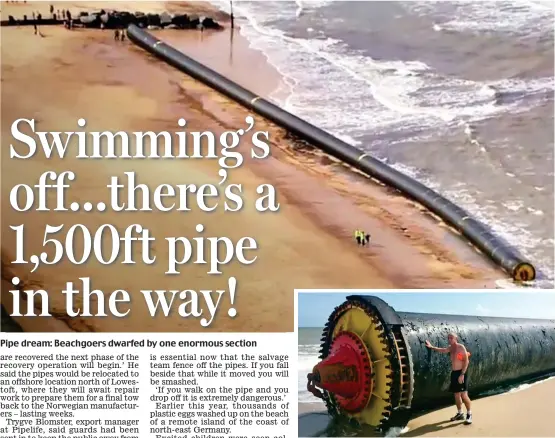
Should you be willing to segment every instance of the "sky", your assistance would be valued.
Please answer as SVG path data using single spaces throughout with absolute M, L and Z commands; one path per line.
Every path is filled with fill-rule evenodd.
M 389 292 L 367 293 L 347 291 L 320 293 L 299 293 L 298 302 L 298 315 L 299 327 L 323 327 L 334 308 L 344 302 L 347 296 L 356 294 L 377 296 L 385 301 L 397 311 L 427 313 L 505 317 L 555 319 L 555 293 L 535 292 L 520 292 L 516 293 L 504 291 L 498 293 L 464 292 L 427 293 L 423 292 Z

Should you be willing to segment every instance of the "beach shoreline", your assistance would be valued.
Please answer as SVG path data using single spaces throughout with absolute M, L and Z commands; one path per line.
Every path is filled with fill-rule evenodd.
M 552 436 L 552 428 L 549 414 L 551 394 L 555 388 L 555 378 L 550 378 L 529 386 L 508 392 L 473 400 L 472 412 L 475 422 L 471 425 L 465 425 L 461 422 L 455 423 L 448 421 L 455 411 L 454 406 L 436 410 L 414 417 L 408 424 L 404 432 L 399 435 L 400 430 L 394 435 L 392 430 L 387 436 L 413 437 L 420 436 L 455 437 L 482 437 L 486 436 L 499 437 L 547 437 Z M 329 436 L 320 434 L 330 425 L 330 418 L 325 409 L 323 403 L 299 403 L 299 437 L 318 436 Z M 366 434 L 350 436 L 383 436 Z
M 32 213 L 17 213 L 8 205 L 9 191 L 15 184 L 35 181 L 44 170 L 73 170 L 78 176 L 68 200 L 108 201 L 103 190 L 106 178 L 132 169 L 148 186 L 183 182 L 183 175 L 195 182 L 216 180 L 217 166 L 215 162 L 106 161 L 101 164 L 71 158 L 48 160 L 37 157 L 27 161 L 12 161 L 5 146 L 2 155 L 2 238 L 3 274 L 2 301 L 10 312 L 9 276 L 18 275 L 26 285 L 40 285 L 49 291 L 51 313 L 72 331 L 186 331 L 198 328 L 198 321 L 179 317 L 151 318 L 138 298 L 134 303 L 133 314 L 126 318 L 67 318 L 64 314 L 64 301 L 58 292 L 65 282 L 89 275 L 95 288 L 105 291 L 121 287 L 135 294 L 142 288 L 219 288 L 223 279 L 208 278 L 202 270 L 190 265 L 184 270 L 186 281 L 169 278 L 153 267 L 104 266 L 90 262 L 80 267 L 63 262 L 55 266 L 43 266 L 34 274 L 13 264 L 5 271 L 15 247 L 14 235 L 8 225 L 24 223 L 30 229 L 26 241 L 26 253 L 33 254 L 40 249 L 45 224 L 80 222 L 91 229 L 108 222 L 122 228 L 135 221 L 155 230 L 157 241 L 169 235 L 190 235 L 195 223 L 203 223 L 210 232 L 237 238 L 250 234 L 260 242 L 259 263 L 247 268 L 231 264 L 225 274 L 238 278 L 241 299 L 237 310 L 251 318 L 221 318 L 211 328 L 218 331 L 291 331 L 293 327 L 293 288 L 493 288 L 495 280 L 506 276 L 449 229 L 411 201 L 314 150 L 302 149 L 281 130 L 256 116 L 256 128 L 270 131 L 273 157 L 263 161 L 246 160 L 245 165 L 232 172 L 233 178 L 251 191 L 261 183 L 274 184 L 280 197 L 281 211 L 270 217 L 247 208 L 236 216 L 190 212 L 185 220 L 177 214 L 153 213 Z M 188 128 L 218 132 L 243 126 L 247 110 L 155 59 L 130 43 L 115 44 L 110 31 L 44 28 L 44 39 L 33 35 L 32 28 L 2 28 L 2 138 L 4 145 L 11 144 L 10 124 L 19 117 L 36 117 L 41 130 L 74 131 L 76 116 L 87 118 L 88 130 L 177 130 L 175 120 L 185 117 Z M 281 78 L 262 53 L 250 48 L 249 42 L 236 33 L 231 40 L 228 28 L 218 32 L 160 31 L 155 35 L 264 97 L 278 88 Z M 372 245 L 362 250 L 353 243 L 352 233 L 358 226 L 372 232 Z M 20 15 L 37 6 L 32 3 L 2 5 L 2 15 Z M 20 317 L 16 321 L 28 331 L 57 331 L 51 328 L 40 329 L 28 318 Z M 168 8 L 164 2 L 141 2 L 141 10 L 155 12 Z M 99 7 L 84 3 L 62 3 L 91 10 Z M 188 12 L 188 3 L 172 4 L 179 11 Z M 114 9 L 126 9 L 126 3 L 109 2 Z M 253 82 L 248 74 L 255 68 L 259 73 Z

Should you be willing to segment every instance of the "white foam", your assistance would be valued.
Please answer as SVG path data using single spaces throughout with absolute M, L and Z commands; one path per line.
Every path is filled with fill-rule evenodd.
M 502 396 L 513 393 L 522 391 L 528 389 L 533 386 L 540 384 L 555 378 L 555 376 L 551 376 L 535 382 L 531 383 L 525 383 L 517 386 L 507 391 L 506 389 L 498 389 L 500 388 L 490 390 L 485 392 L 480 395 L 485 396 Z
M 489 117 L 500 112 L 517 110 L 517 104 L 496 105 L 496 91 L 492 85 L 454 79 L 447 80 L 434 74 L 427 65 L 419 61 L 403 62 L 396 60 L 377 61 L 350 50 L 340 41 L 328 38 L 322 39 L 306 39 L 289 37 L 279 30 L 260 23 L 288 13 L 285 7 L 276 10 L 266 7 L 261 18 L 259 9 L 256 17 L 245 7 L 236 7 L 248 20 L 248 26 L 242 26 L 242 31 L 254 47 L 263 51 L 271 62 L 286 79 L 291 94 L 283 104 L 286 109 L 319 124 L 325 129 L 332 129 L 335 134 L 355 133 L 351 137 L 356 139 L 357 135 L 380 127 L 392 129 L 398 124 L 406 124 L 408 118 L 418 118 L 418 124 L 432 127 L 438 122 L 449 123 L 461 117 L 473 120 Z M 342 108 L 341 114 L 332 115 L 328 108 L 332 94 L 337 99 L 333 106 Z M 362 102 L 367 102 L 366 107 L 360 107 Z M 328 81 L 322 81 L 322 77 L 327 77 Z M 358 83 L 354 83 L 349 78 L 355 79 Z M 374 99 L 380 104 L 376 106 Z
M 546 382 L 550 380 L 555 379 L 555 376 L 544 379 L 537 382 L 531 383 L 526 383 L 519 386 L 508 391 L 508 392 L 501 394 L 502 395 L 510 394 L 523 391 L 528 389 L 532 387 Z
M 299 352 L 298 365 L 299 375 L 303 374 L 302 375 L 303 379 L 306 380 L 306 373 L 311 372 L 314 367 L 320 360 L 318 357 L 318 354 L 310 354 Z M 318 351 L 319 349 L 321 347 L 318 347 Z
M 516 212 L 522 209 L 524 205 L 523 206 L 523 202 L 519 200 L 520 201 L 508 201 L 503 204 L 507 209 L 511 211 Z
M 551 0 L 526 0 L 526 1 L 532 9 L 533 8 L 538 8 L 544 11 L 549 11 L 553 12 L 555 9 L 555 3 Z
M 484 84 L 453 78 L 448 79 L 437 75 L 426 65 L 418 61 L 404 62 L 394 60 L 377 62 L 369 57 L 346 51 L 345 46 L 336 40 L 327 39 L 322 41 L 283 37 L 291 43 L 299 46 L 315 58 L 323 59 L 340 71 L 334 74 L 342 87 L 349 82 L 347 78 L 341 78 L 341 72 L 360 82 L 363 87 L 359 94 L 368 93 L 385 108 L 378 108 L 379 112 L 390 112 L 396 115 L 396 120 L 400 121 L 405 115 L 436 119 L 441 122 L 451 122 L 461 117 L 473 120 L 485 118 L 501 112 L 518 110 L 516 103 L 499 106 L 496 101 L 497 93 L 495 86 L 506 89 L 510 87 L 508 83 L 492 84 Z M 514 81 L 510 85 L 512 91 L 517 87 L 528 93 L 534 90 L 544 90 L 548 83 L 552 90 L 552 79 L 545 79 L 528 84 L 523 81 Z M 312 81 L 303 76 L 302 81 L 310 83 L 321 80 L 321 76 Z M 351 83 L 344 89 L 350 93 L 356 84 Z M 326 70 L 326 65 L 319 67 L 316 63 L 315 71 Z M 299 73 L 305 74 L 306 70 L 302 69 Z M 378 115 L 375 119 L 384 119 Z
M 555 85 L 553 77 L 526 80 L 510 78 L 484 83 L 440 76 L 427 65 L 419 61 L 405 62 L 397 60 L 374 60 L 360 52 L 352 50 L 339 40 L 326 37 L 322 31 L 317 33 L 323 37 L 314 39 L 294 38 L 266 23 L 281 17 L 295 19 L 295 4 L 266 2 L 245 3 L 234 8 L 248 20 L 241 25 L 241 33 L 249 40 L 252 47 L 262 51 L 283 77 L 283 84 L 270 98 L 289 111 L 354 145 L 360 144 L 360 138 L 372 131 L 374 140 L 361 146 L 369 153 L 376 147 L 392 147 L 397 143 L 424 141 L 439 130 L 460 126 L 469 137 L 469 141 L 485 153 L 489 145 L 481 145 L 472 128 L 474 122 L 502 113 L 527 111 L 538 102 L 525 104 L 530 95 L 552 98 Z M 434 181 L 422 177 L 414 168 L 401 164 L 394 164 L 395 168 L 417 179 L 440 192 L 492 227 L 493 231 L 514 245 L 523 249 L 524 256 L 533 256 L 542 240 L 525 229 L 526 225 L 513 220 L 509 223 L 498 218 L 505 217 L 501 212 L 479 205 L 475 195 L 471 195 L 461 187 L 443 191 Z M 458 5 L 459 21 L 475 21 L 479 14 L 486 14 L 485 22 L 493 25 L 497 10 L 489 5 L 474 5 Z M 510 8 L 502 9 L 500 17 L 509 17 L 514 22 L 529 20 L 532 13 L 525 7 L 519 14 L 507 15 Z M 325 5 L 330 2 L 301 2 L 303 10 Z M 414 8 L 427 8 L 429 13 L 436 5 L 418 3 Z M 552 266 L 539 266 L 546 269 L 549 276 L 553 277 Z M 513 211 L 517 207 L 508 203 L 507 212 Z M 398 137 L 392 139 L 391 132 L 401 133 Z M 515 98 L 507 99 L 498 98 L 508 95 Z M 543 17 L 544 12 L 534 13 Z M 520 18 L 522 12 L 527 18 Z M 515 175 L 507 171 L 509 177 Z M 543 187 L 535 187 L 539 192 Z
M 491 83 L 491 85 L 497 89 L 499 95 L 511 93 L 514 94 L 520 94 L 524 99 L 534 95 L 539 95 L 551 99 L 553 98 L 553 93 L 555 90 L 555 77 L 544 77 L 542 78 L 537 78 L 526 80 L 512 78 L 499 80 Z M 529 108 L 522 108 L 519 102 L 515 102 L 521 107 L 521 111 L 528 109 Z
M 387 430 L 384 436 L 387 438 L 392 438 L 399 437 L 402 432 L 403 434 L 403 429 L 402 429 L 399 427 L 394 427 Z
M 422 15 L 431 16 L 444 20 L 434 26 L 434 31 L 436 25 L 442 29 L 451 31 L 479 33 L 490 32 L 520 34 L 526 34 L 532 31 L 553 31 L 554 3 L 550 2 L 513 0 L 512 1 L 496 2 L 494 7 L 488 2 L 476 1 L 449 3 L 450 9 L 441 11 L 434 2 L 404 2 L 402 3 L 409 11 Z
M 496 289 L 519 289 L 525 287 L 521 282 L 518 282 L 518 283 L 511 279 L 507 278 L 502 278 L 504 279 L 499 279 L 495 281 Z
M 407 433 L 410 429 L 408 426 L 401 429 L 400 427 L 394 427 L 387 430 L 384 436 L 388 438 L 391 438 L 398 437 L 403 434 Z
M 535 209 L 531 207 L 527 207 L 527 211 L 528 211 L 532 214 L 537 216 L 541 216 L 545 214 L 544 213 L 542 210 Z
M 300 0 L 296 0 L 295 2 L 297 5 L 298 6 L 296 12 L 296 17 L 298 18 L 302 15 L 303 9 L 303 4 Z
M 319 345 L 313 345 L 309 346 L 303 345 L 299 346 L 298 367 L 298 393 L 299 391 L 298 399 L 299 403 L 313 403 L 318 400 L 317 398 L 306 389 L 307 381 L 306 375 L 311 372 L 313 368 L 320 360 L 314 351 L 320 349 Z
M 496 97 L 498 93 L 498 91 L 493 86 L 486 84 L 485 84 L 480 88 L 479 93 L 489 97 Z

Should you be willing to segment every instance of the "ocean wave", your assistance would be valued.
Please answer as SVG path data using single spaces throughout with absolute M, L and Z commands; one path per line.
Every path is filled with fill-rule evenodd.
M 485 392 L 481 394 L 482 396 L 505 395 L 523 391 L 537 385 L 542 384 L 550 380 L 555 379 L 555 376 L 552 376 L 545 378 L 529 383 L 525 383 L 519 384 L 510 388 L 511 389 L 505 388 L 495 388 L 491 390 Z
M 318 400 L 306 389 L 307 381 L 306 375 L 311 372 L 316 364 L 320 361 L 318 351 L 321 347 L 315 344 L 307 346 L 305 345 L 299 346 L 298 365 L 298 399 L 299 403 L 313 403 Z
M 312 404 L 321 400 L 317 399 L 313 394 L 306 390 L 306 384 L 302 387 L 303 388 L 299 387 L 298 399 L 298 403 L 303 403 Z
M 438 123 L 450 123 L 460 118 L 476 121 L 504 112 L 526 111 L 519 99 L 506 99 L 505 103 L 499 102 L 493 87 L 500 87 L 499 93 L 531 93 L 537 91 L 552 91 L 553 87 L 548 78 L 530 82 L 514 80 L 507 80 L 488 84 L 460 79 L 443 77 L 421 61 L 375 60 L 358 51 L 350 50 L 348 46 L 340 40 L 325 37 L 312 39 L 289 36 L 283 31 L 262 23 L 271 22 L 284 11 L 266 10 L 261 18 L 246 8 L 238 8 L 248 21 L 248 26 L 243 26 L 242 31 L 253 47 L 264 52 L 269 61 L 285 79 L 291 94 L 281 104 L 289 111 L 321 123 L 323 128 L 344 135 L 354 132 L 350 139 L 356 139 L 356 134 L 382 128 L 390 129 L 401 124 L 406 124 L 407 118 L 417 118 L 416 124 L 432 127 Z M 340 113 L 327 111 L 332 95 L 335 107 L 339 106 L 344 110 Z
M 523 384 L 511 389 L 507 392 L 508 394 L 522 391 L 530 388 L 539 384 L 545 383 L 545 382 L 550 380 L 555 379 L 555 375 L 546 379 L 541 380 L 533 383 L 527 383 Z
M 503 79 L 491 82 L 490 86 L 496 89 L 498 94 L 498 99 L 501 103 L 523 108 L 524 109 L 529 107 L 535 105 L 538 100 L 552 100 L 555 89 L 555 77 L 542 77 L 528 80 L 513 78 Z M 524 103 L 529 103 L 526 105 L 521 105 Z
M 475 33 L 494 32 L 524 35 L 536 32 L 553 32 L 554 2 L 528 1 L 515 0 L 513 1 L 497 1 L 494 8 L 491 3 L 479 1 L 467 2 L 454 2 L 450 1 L 440 2 L 402 2 L 406 9 L 421 16 L 431 16 L 435 18 L 434 30 L 445 30 L 457 32 L 468 32 Z
M 314 10 L 320 8 L 327 6 L 337 0 L 309 0 L 307 1 L 295 0 L 297 7 L 296 12 L 296 16 L 299 17 L 305 12 L 309 12 Z
M 264 2 L 264 4 L 240 2 L 235 8 L 245 20 L 241 25 L 241 33 L 249 40 L 251 47 L 262 51 L 283 78 L 282 86 L 269 97 L 279 105 L 351 144 L 359 146 L 367 152 L 386 150 L 400 143 L 423 142 L 441 132 L 452 132 L 454 128 L 463 131 L 470 144 L 475 146 L 498 167 L 493 157 L 488 157 L 490 145 L 482 143 L 474 127 L 475 123 L 505 113 L 524 113 L 535 107 L 539 100 L 552 99 L 555 86 L 554 77 L 526 79 L 512 78 L 482 82 L 441 75 L 425 63 L 417 60 L 407 62 L 393 59 L 372 59 L 362 52 L 353 50 L 341 40 L 327 37 L 323 31 L 314 31 L 315 38 L 294 37 L 274 25 L 284 17 L 294 17 L 300 2 Z M 545 237 L 527 230 L 527 225 L 514 216 L 515 209 L 538 217 L 542 209 L 522 199 L 510 200 L 494 209 L 485 203 L 478 193 L 471 193 L 464 184 L 454 187 L 443 187 L 432 175 L 424 177 L 418 169 L 403 163 L 388 163 L 441 193 L 467 210 L 492 228 L 495 233 L 522 250 L 525 256 L 533 258 L 539 246 L 547 244 Z M 487 12 L 484 23 L 490 23 L 494 8 L 472 4 L 467 6 L 457 4 L 457 20 L 464 21 L 469 17 Z M 554 278 L 552 259 L 546 258 L 540 266 L 550 280 Z M 528 20 L 531 14 L 542 16 L 547 12 L 530 12 L 526 8 L 521 11 L 525 17 L 514 17 L 513 21 Z M 415 8 L 437 11 L 438 4 L 431 2 L 427 5 L 417 4 Z M 518 174 L 507 169 L 504 176 L 519 178 Z M 511 6 L 507 5 L 501 14 L 504 18 Z M 436 22 L 437 26 L 444 29 L 444 22 Z
M 299 344 L 299 354 L 304 355 L 318 355 L 319 351 L 321 347 L 320 344 Z

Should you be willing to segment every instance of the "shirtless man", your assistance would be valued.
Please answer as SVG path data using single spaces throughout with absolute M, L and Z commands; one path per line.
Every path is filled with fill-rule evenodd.
M 442 353 L 449 353 L 452 365 L 451 382 L 448 391 L 454 393 L 455 401 L 458 411 L 456 415 L 450 419 L 453 421 L 465 420 L 465 424 L 472 424 L 471 401 L 468 395 L 468 378 L 466 374 L 469 364 L 469 354 L 463 344 L 458 343 L 458 339 L 457 335 L 453 333 L 449 333 L 448 338 L 449 347 L 445 348 L 436 347 L 432 346 L 430 342 L 426 339 L 426 347 L 432 350 Z M 462 406 L 463 402 L 467 410 L 466 419 L 462 411 Z

